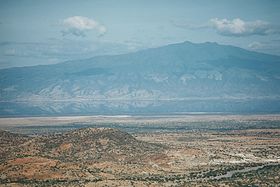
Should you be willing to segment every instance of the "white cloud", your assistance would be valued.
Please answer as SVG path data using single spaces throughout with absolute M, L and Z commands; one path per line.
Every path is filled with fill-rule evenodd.
M 75 36 L 82 36 L 82 37 L 86 36 L 86 32 L 92 30 L 94 30 L 98 32 L 99 36 L 101 36 L 105 34 L 107 30 L 105 26 L 94 20 L 87 17 L 77 16 L 72 16 L 74 17 L 70 17 L 63 20 L 62 24 L 64 28 L 62 31 L 63 35 L 66 35 L 71 34 Z
M 211 28 L 217 31 L 218 34 L 225 36 L 233 36 L 237 37 L 255 35 L 263 35 L 276 34 L 280 34 L 280 26 L 271 24 L 271 23 L 259 20 L 251 21 L 245 21 L 239 18 L 231 19 L 233 20 L 225 19 L 213 18 L 208 21 L 208 22 L 200 24 L 193 24 L 186 22 L 181 22 L 171 21 L 171 22 L 174 26 L 179 28 L 195 30 L 200 29 L 207 29 Z
M 280 32 L 275 29 L 274 29 L 272 25 L 267 22 L 259 20 L 253 21 L 248 21 L 248 22 L 238 18 L 232 20 L 224 19 L 212 18 L 214 19 L 210 19 L 210 27 L 214 28 L 219 34 L 227 36 L 239 36 L 260 35 L 265 35 L 278 33 Z

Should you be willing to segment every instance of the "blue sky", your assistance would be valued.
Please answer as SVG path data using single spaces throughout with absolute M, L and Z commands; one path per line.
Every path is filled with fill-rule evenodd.
M 0 68 L 19 66 L 56 63 L 68 60 L 86 58 L 98 55 L 127 53 L 132 51 L 186 41 L 198 43 L 209 41 L 233 45 L 248 49 L 271 54 L 280 55 L 280 27 L 279 23 L 280 15 L 280 1 L 276 0 L 230 0 L 197 1 L 177 0 L 103 0 L 82 0 L 78 1 L 64 0 L 54 1 L 32 0 L 0 0 Z

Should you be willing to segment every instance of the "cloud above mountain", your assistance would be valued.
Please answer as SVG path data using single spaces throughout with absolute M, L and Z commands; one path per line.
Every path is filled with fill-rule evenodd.
M 93 31 L 93 30 L 97 32 L 99 36 L 103 36 L 106 32 L 107 30 L 105 26 L 101 24 L 97 21 L 89 18 L 88 17 L 78 16 L 72 16 L 74 17 L 69 17 L 63 20 L 62 23 L 63 28 L 62 33 L 64 36 L 70 34 L 79 37 L 85 37 L 87 32 L 89 31 Z
M 279 33 L 272 25 L 267 22 L 259 20 L 253 21 L 245 21 L 239 18 L 236 18 L 231 20 L 225 19 L 213 18 L 208 22 L 211 22 L 209 26 L 213 28 L 220 34 L 226 36 L 237 36 L 237 37 L 253 35 L 265 35 L 274 34 L 278 32 Z
M 198 30 L 209 29 L 214 29 L 219 35 L 233 37 L 240 37 L 256 35 L 262 36 L 274 34 L 280 34 L 280 28 L 279 26 L 274 24 L 274 25 L 268 22 L 260 20 L 250 21 L 245 21 L 239 18 L 232 19 L 232 20 L 224 18 L 223 19 L 217 18 L 211 18 L 208 22 L 200 23 L 201 24 L 195 23 L 181 22 L 171 21 L 172 24 L 176 27 L 184 29 Z

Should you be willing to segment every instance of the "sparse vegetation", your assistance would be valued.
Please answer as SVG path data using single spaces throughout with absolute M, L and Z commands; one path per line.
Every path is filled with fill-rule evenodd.
M 155 131 L 145 130 L 149 123 L 144 123 L 139 126 L 139 121 L 135 124 L 108 124 L 112 126 L 121 126 L 130 131 L 133 125 L 134 130 L 130 134 L 122 131 L 110 128 L 85 128 L 53 134 L 48 133 L 44 135 L 28 136 L 1 131 L 2 154 L 0 166 L 0 184 L 16 183 L 27 186 L 81 186 L 89 184 L 97 186 L 192 186 L 245 186 L 274 186 L 279 183 L 280 169 L 280 154 L 279 150 L 280 140 L 280 132 L 276 122 L 268 123 L 265 129 L 260 129 L 264 122 L 248 122 L 246 128 L 246 121 L 238 122 L 234 120 L 229 121 L 225 120 L 217 122 L 199 122 L 177 123 L 173 122 L 163 123 L 159 121 L 154 125 Z M 32 131 L 36 130 L 34 126 Z

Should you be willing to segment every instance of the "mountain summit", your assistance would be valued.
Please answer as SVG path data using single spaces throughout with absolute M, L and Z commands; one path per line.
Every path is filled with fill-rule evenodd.
M 278 99 L 280 94 L 280 57 L 245 50 L 237 47 L 208 42 L 197 44 L 189 42 L 173 44 L 157 48 L 148 49 L 128 54 L 95 57 L 83 60 L 70 61 L 53 65 L 13 68 L 0 70 L 0 79 L 1 101 L 22 101 L 37 100 L 41 101 L 64 100 L 72 101 L 87 100 L 184 100 L 239 99 Z

